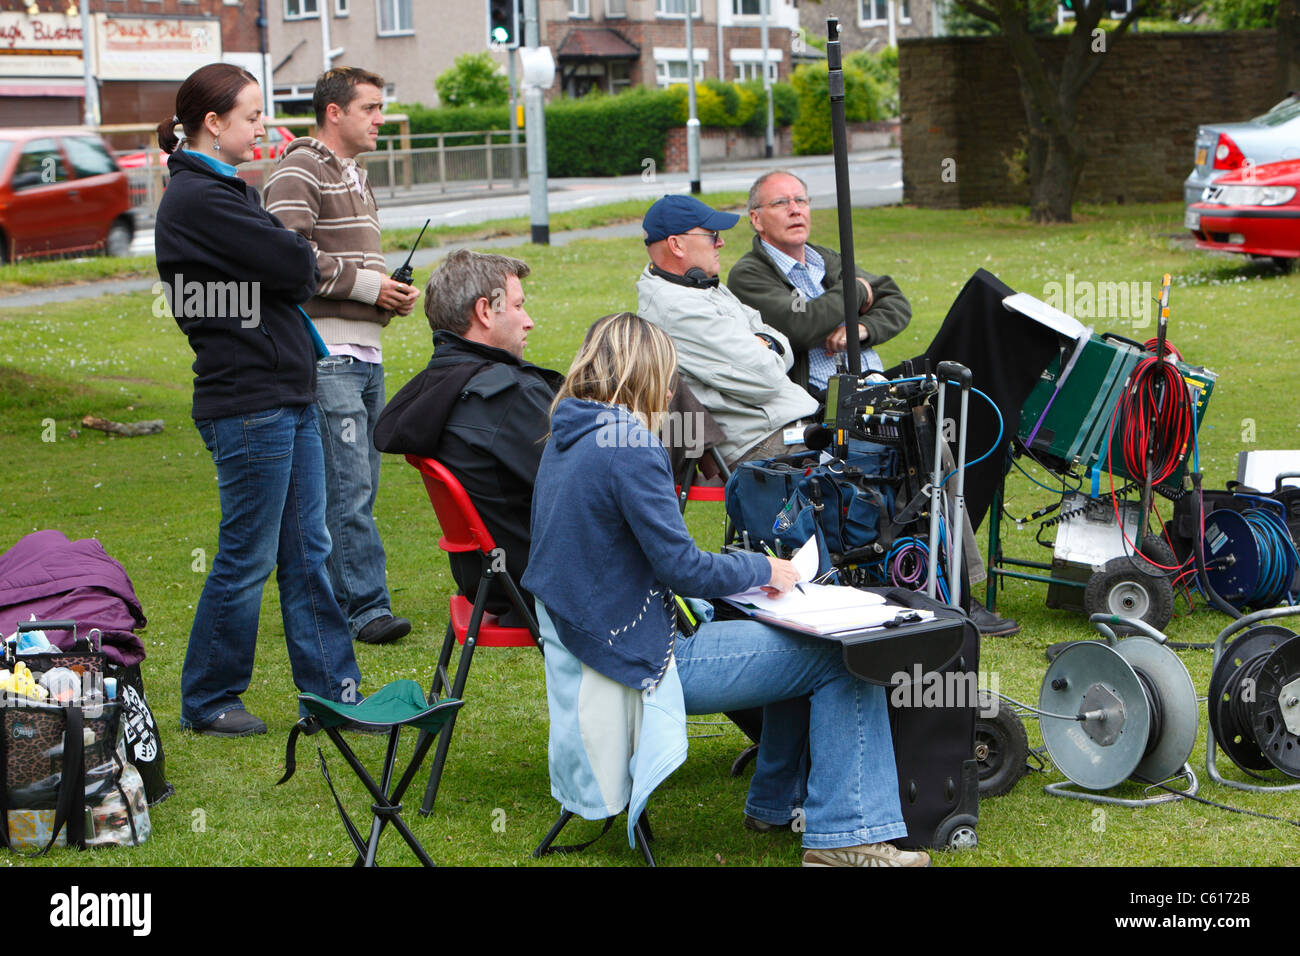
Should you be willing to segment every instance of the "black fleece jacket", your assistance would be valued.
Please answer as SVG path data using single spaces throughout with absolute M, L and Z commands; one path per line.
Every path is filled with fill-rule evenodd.
M 299 305 L 311 298 L 320 278 L 313 249 L 307 239 L 288 229 L 262 208 L 257 193 L 237 177 L 224 176 L 195 155 L 177 150 L 168 162 L 171 179 L 156 216 L 155 243 L 158 271 L 177 322 L 195 352 L 193 418 L 200 419 L 228 417 L 276 407 L 309 405 L 315 398 L 315 350 Z
M 445 466 L 462 483 L 497 545 L 505 550 L 507 569 L 517 583 L 526 568 L 529 554 L 532 493 L 549 426 L 550 403 L 563 381 L 563 374 L 527 363 L 500 349 L 467 340 L 444 329 L 434 333 L 434 353 L 429 363 L 388 402 L 376 425 L 374 443 L 381 452 L 433 457 Z M 469 597 L 473 598 L 480 570 L 478 555 L 451 554 L 453 577 Z M 488 610 L 501 614 L 507 606 L 499 588 L 492 593 Z

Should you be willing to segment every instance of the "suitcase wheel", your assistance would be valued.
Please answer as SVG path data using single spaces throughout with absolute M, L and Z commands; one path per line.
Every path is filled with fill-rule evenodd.
M 935 846 L 952 850 L 963 850 L 975 848 L 978 844 L 978 839 L 973 818 L 967 814 L 947 821 L 936 835 Z

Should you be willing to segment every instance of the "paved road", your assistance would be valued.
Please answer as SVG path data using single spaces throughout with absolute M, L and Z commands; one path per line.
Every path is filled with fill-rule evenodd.
M 519 191 L 499 188 L 477 195 L 464 193 L 444 198 L 399 205 L 380 194 L 380 221 L 383 228 L 420 227 L 427 218 L 435 225 L 460 225 L 495 219 L 530 215 L 526 177 Z M 686 173 L 660 173 L 647 183 L 640 175 L 600 178 L 550 179 L 548 197 L 549 212 L 554 213 L 628 199 L 652 199 L 667 193 L 687 193 L 690 184 Z M 836 200 L 833 163 L 827 156 L 737 161 L 707 166 L 700 175 L 704 192 L 747 190 L 759 173 L 778 165 L 796 170 L 809 184 L 809 192 L 817 206 L 833 206 Z M 902 201 L 901 158 L 897 148 L 853 154 L 848 165 L 854 207 L 886 205 Z M 133 255 L 151 255 L 153 250 L 152 230 L 138 235 L 132 247 Z M 511 244 L 526 244 L 525 237 Z
M 527 193 L 494 190 L 492 196 L 461 196 L 409 205 L 396 205 L 380 196 L 380 222 L 386 228 L 422 225 L 427 217 L 435 224 L 463 224 L 529 214 Z M 628 199 L 651 199 L 669 193 L 686 193 L 690 185 L 686 173 L 667 173 L 648 183 L 639 176 L 551 180 L 548 198 L 551 213 Z M 795 170 L 808 184 L 815 207 L 834 207 L 836 200 L 833 164 L 829 157 L 788 157 L 776 160 L 759 159 L 712 165 L 701 171 L 703 191 L 746 191 L 758 174 L 777 165 Z M 902 201 L 901 158 L 897 148 L 851 155 L 848 167 L 854 207 L 886 205 Z M 102 295 L 131 293 L 152 288 L 154 279 L 112 280 L 46 289 L 0 298 L 0 310 L 21 308 Z M 458 248 L 507 248 L 529 244 L 527 234 L 445 244 L 417 251 L 411 261 L 416 268 L 429 266 Z M 631 222 L 590 229 L 551 233 L 551 244 L 562 245 L 579 239 L 640 236 L 640 223 Z M 151 229 L 138 235 L 132 247 L 132 255 L 153 255 L 153 234 Z M 405 259 L 405 253 L 390 253 L 385 258 L 391 271 Z

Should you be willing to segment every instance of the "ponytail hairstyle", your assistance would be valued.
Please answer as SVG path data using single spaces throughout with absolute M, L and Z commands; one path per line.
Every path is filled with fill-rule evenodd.
M 666 412 L 671 387 L 676 374 L 677 356 L 673 342 L 665 332 L 634 313 L 622 312 L 601 317 L 589 330 L 552 405 L 552 414 L 562 399 L 574 398 L 625 406 L 653 432 L 658 432 L 661 417 Z
M 171 154 L 179 147 L 182 138 L 175 133 L 175 126 L 183 126 L 183 139 L 193 139 L 203 127 L 205 117 L 211 112 L 221 116 L 233 109 L 240 94 L 247 84 L 258 82 L 250 72 L 232 64 L 214 63 L 205 66 L 192 73 L 181 85 L 177 93 L 175 114 L 157 125 L 158 142 L 164 152 Z

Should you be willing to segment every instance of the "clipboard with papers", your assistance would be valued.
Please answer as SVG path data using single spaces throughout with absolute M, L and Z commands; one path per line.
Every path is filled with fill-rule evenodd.
M 873 628 L 895 627 L 905 623 L 915 623 L 933 618 L 932 612 L 912 609 L 887 603 L 881 595 L 851 587 L 810 583 L 803 583 L 804 592 L 796 591 L 774 598 L 757 589 L 726 597 L 726 601 L 747 615 L 766 622 L 800 632 L 823 636 L 847 633 Z
M 758 588 L 721 599 L 748 617 L 785 629 L 841 644 L 845 669 L 861 679 L 886 687 L 897 685 L 900 675 L 911 674 L 918 665 L 923 673 L 942 669 L 960 653 L 966 628 L 970 626 L 959 612 L 934 611 L 891 603 L 880 590 L 816 584 L 809 579 L 816 570 L 816 552 L 811 553 L 811 570 L 804 546 L 792 559 L 801 576 L 802 594 L 798 589 L 774 599 Z M 926 603 L 923 594 L 916 601 Z
M 880 594 L 848 586 L 820 584 L 813 581 L 817 568 L 816 542 L 809 540 L 792 556 L 791 561 L 800 576 L 796 589 L 774 598 L 760 588 L 724 597 L 727 602 L 749 616 L 779 626 L 804 633 L 826 636 L 877 628 L 896 627 L 905 623 L 916 623 L 933 618 L 932 612 L 912 609 L 888 603 Z

